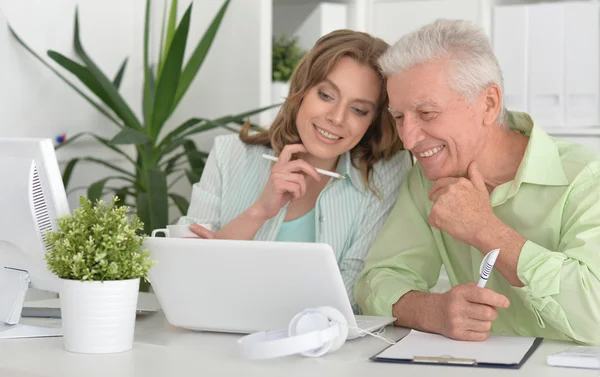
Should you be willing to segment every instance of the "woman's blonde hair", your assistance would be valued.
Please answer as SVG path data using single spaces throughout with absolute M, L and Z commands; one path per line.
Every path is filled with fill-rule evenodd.
M 349 57 L 361 64 L 365 64 L 379 73 L 381 88 L 374 119 L 361 140 L 351 151 L 352 163 L 354 167 L 360 170 L 365 184 L 373 190 L 369 182 L 369 176 L 374 164 L 381 160 L 387 160 L 402 149 L 402 144 L 396 130 L 394 121 L 387 109 L 388 99 L 385 78 L 380 72 L 378 61 L 379 57 L 386 51 L 389 46 L 385 41 L 365 33 L 349 30 L 336 30 L 320 38 L 315 45 L 304 57 L 296 68 L 290 80 L 290 89 L 288 95 L 272 125 L 268 130 L 253 134 L 249 133 L 250 123 L 245 123 L 240 132 L 240 139 L 248 144 L 271 147 L 278 156 L 284 146 L 301 142 L 296 125 L 296 118 L 303 98 L 310 89 L 325 80 L 338 61 L 344 57 Z

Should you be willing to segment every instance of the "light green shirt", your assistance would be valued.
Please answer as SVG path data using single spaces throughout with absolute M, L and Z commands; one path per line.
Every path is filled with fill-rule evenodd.
M 405 175 L 412 164 L 408 152 L 402 151 L 387 161 L 379 161 L 374 165 L 370 179 L 379 194 L 379 198 L 363 184 L 360 171 L 353 166 L 349 151 L 340 156 L 336 171 L 343 175 L 345 179 L 332 178 L 319 195 L 315 205 L 315 242 L 326 243 L 332 247 L 351 303 L 355 312 L 359 310 L 354 300 L 353 292 L 356 279 L 364 265 L 364 259 L 372 243 L 390 212 L 396 200 Z M 269 178 L 274 163 L 261 157 L 263 153 L 273 155 L 273 150 L 263 146 L 244 144 L 237 135 L 233 134 L 216 137 L 199 182 L 193 185 L 190 204 L 187 215 L 179 219 L 179 224 L 202 223 L 211 223 L 217 231 L 241 214 L 258 200 Z M 254 240 L 273 241 L 279 232 L 287 211 L 287 204 L 277 215 L 266 221 L 255 235 Z
M 316 238 L 315 229 L 315 211 L 314 208 L 307 213 L 299 218 L 289 221 L 285 221 L 283 222 L 277 235 L 274 241 L 283 242 L 315 242 Z
M 514 179 L 495 188 L 490 198 L 494 213 L 504 222 L 527 238 L 519 256 L 517 274 L 525 287 L 512 287 L 500 273 L 493 271 L 486 287 L 505 295 L 510 301 L 510 308 L 499 310 L 499 317 L 493 322 L 492 333 L 498 333 L 572 340 L 589 344 L 600 344 L 600 159 L 596 152 L 580 145 L 552 138 L 534 124 L 528 115 L 521 113 L 510 113 L 510 127 L 521 131 L 530 137 L 523 159 Z M 420 165 L 416 165 L 408 174 L 393 210 L 365 260 L 365 268 L 356 283 L 355 294 L 358 303 L 367 314 L 391 315 L 392 307 L 404 294 L 412 290 L 427 291 L 435 285 L 443 262 L 452 285 L 477 281 L 483 254 L 476 249 L 454 239 L 446 233 L 428 225 L 428 216 L 433 204 L 428 198 L 428 192 L 434 183 L 425 179 Z

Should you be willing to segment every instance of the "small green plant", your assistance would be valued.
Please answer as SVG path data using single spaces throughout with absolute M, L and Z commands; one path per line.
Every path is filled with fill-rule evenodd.
M 298 46 L 298 37 L 292 37 L 288 38 L 284 33 L 279 38 L 273 37 L 272 58 L 272 81 L 288 82 L 294 70 L 306 52 Z
M 79 200 L 80 206 L 70 215 L 64 216 L 58 219 L 58 230 L 46 232 L 46 241 L 52 248 L 45 256 L 49 269 L 61 279 L 88 281 L 123 280 L 141 278 L 148 280 L 147 273 L 154 264 L 148 251 L 141 248 L 145 236 L 140 233 L 143 228 L 143 224 L 136 214 L 130 214 L 130 207 L 117 205 L 118 197 L 114 196 L 111 203 L 99 200 L 94 203 L 82 195 Z

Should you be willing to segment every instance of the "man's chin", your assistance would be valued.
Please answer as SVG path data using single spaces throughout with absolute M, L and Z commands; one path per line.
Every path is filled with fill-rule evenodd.
M 439 171 L 431 169 L 423 169 L 423 174 L 426 179 L 430 181 L 435 181 L 440 178 L 441 178 L 441 175 Z

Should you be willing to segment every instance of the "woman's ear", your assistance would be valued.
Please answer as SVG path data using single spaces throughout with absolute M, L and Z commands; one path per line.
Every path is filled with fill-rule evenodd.
M 502 103 L 501 105 L 502 94 L 499 87 L 495 84 L 491 84 L 485 89 L 484 96 L 484 113 L 483 122 L 485 126 L 495 124 L 498 119 L 501 109 Z

